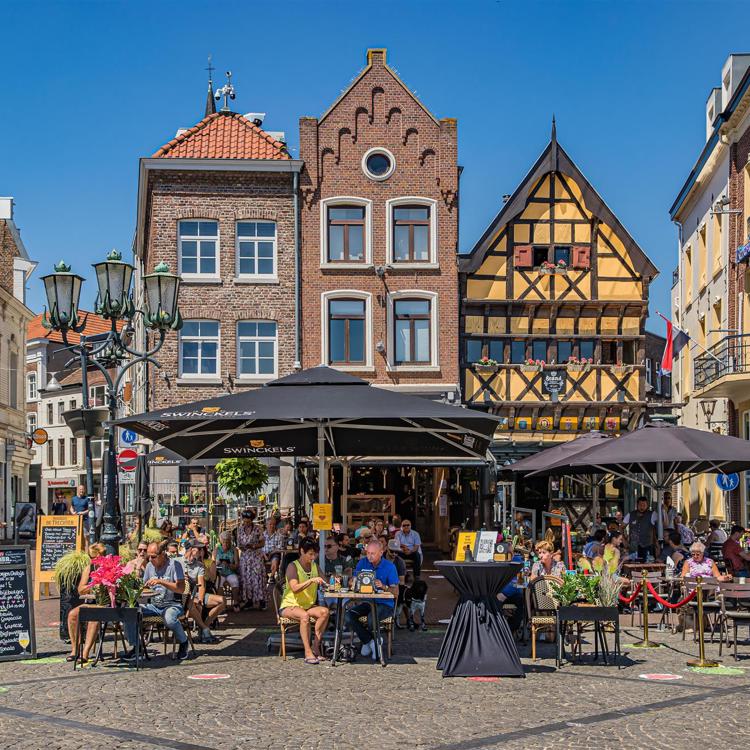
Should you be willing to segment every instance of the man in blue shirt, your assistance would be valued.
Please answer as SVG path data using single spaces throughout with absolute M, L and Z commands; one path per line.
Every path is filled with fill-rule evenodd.
M 376 590 L 390 591 L 394 598 L 389 600 L 378 600 L 376 605 L 379 620 L 393 616 L 394 606 L 398 592 L 398 586 L 399 582 L 397 570 L 394 564 L 383 557 L 383 549 L 379 540 L 371 540 L 366 547 L 366 559 L 361 559 L 353 571 L 354 578 L 362 571 L 373 571 Z M 364 601 L 348 609 L 347 620 L 348 624 L 358 636 L 362 644 L 361 652 L 363 656 L 371 656 L 373 660 L 377 660 L 377 649 L 373 635 L 374 623 L 372 619 L 371 606 L 369 602 Z M 367 626 L 361 623 L 358 618 L 369 614 Z

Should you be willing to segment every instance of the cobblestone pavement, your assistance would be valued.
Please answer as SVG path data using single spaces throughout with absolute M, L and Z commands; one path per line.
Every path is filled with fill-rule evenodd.
M 443 679 L 435 667 L 442 631 L 433 628 L 428 633 L 397 631 L 393 661 L 385 670 L 360 657 L 354 664 L 306 666 L 296 653 L 285 662 L 265 648 L 273 629 L 240 627 L 221 630 L 222 642 L 214 646 L 200 646 L 198 657 L 179 665 L 160 655 L 140 671 L 103 664 L 74 673 L 70 664 L 0 663 L 0 722 L 0 747 L 8 750 L 102 748 L 138 749 L 257 748 L 360 748 L 367 737 L 379 748 L 414 748 L 440 750 L 483 748 L 647 748 L 655 750 L 689 742 L 695 746 L 721 737 L 724 747 L 745 747 L 750 739 L 747 716 L 750 681 L 750 649 L 745 645 L 740 676 L 694 674 L 686 670 L 685 660 L 697 653 L 691 640 L 664 633 L 654 634 L 666 647 L 647 652 L 628 649 L 624 669 L 584 662 L 555 671 L 551 644 L 541 644 L 541 660 L 531 663 L 527 646 L 520 646 L 527 679 L 477 682 L 459 678 Z M 64 654 L 54 628 L 41 627 L 38 633 L 40 657 Z M 671 672 L 683 678 L 671 683 L 647 682 L 638 676 L 646 672 Z M 227 673 L 229 679 L 206 682 L 185 679 L 198 673 Z M 638 632 L 626 630 L 624 644 L 635 642 Z M 724 665 L 735 666 L 731 656 L 724 655 Z M 708 655 L 717 655 L 717 647 L 708 645 Z

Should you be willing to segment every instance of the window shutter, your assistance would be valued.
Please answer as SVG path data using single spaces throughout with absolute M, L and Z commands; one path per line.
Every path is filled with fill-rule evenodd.
M 591 266 L 591 251 L 590 247 L 582 246 L 574 246 L 572 249 L 572 260 L 571 264 L 573 268 L 580 269 L 589 269 Z
M 533 268 L 533 253 L 531 245 L 516 245 L 514 248 L 514 268 Z

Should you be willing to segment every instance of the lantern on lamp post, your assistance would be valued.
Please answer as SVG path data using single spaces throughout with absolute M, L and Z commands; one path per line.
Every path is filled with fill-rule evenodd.
M 116 554 L 120 537 L 117 521 L 118 514 L 115 447 L 115 428 L 110 425 L 117 417 L 117 404 L 124 376 L 131 367 L 139 363 L 159 365 L 153 357 L 161 347 L 169 330 L 178 330 L 183 326 L 178 304 L 180 278 L 170 272 L 166 263 L 159 263 L 152 273 L 143 277 L 145 302 L 143 310 L 136 309 L 131 291 L 134 266 L 123 261 L 120 253 L 113 249 L 102 262 L 93 264 L 98 287 L 95 305 L 95 312 L 111 322 L 111 330 L 92 341 L 85 336 L 86 319 L 80 320 L 79 301 L 83 278 L 71 272 L 71 268 L 62 261 L 55 266 L 54 273 L 43 277 L 48 307 L 42 322 L 46 328 L 60 332 L 64 342 L 80 361 L 82 385 L 82 411 L 89 410 L 87 375 L 89 368 L 94 365 L 102 374 L 105 382 L 109 424 L 107 428 L 108 448 L 107 479 L 100 538 L 110 554 Z M 158 339 L 149 350 L 137 351 L 131 347 L 130 335 L 138 314 L 143 315 L 144 326 L 158 333 Z M 93 497 L 93 471 L 90 442 L 88 433 L 85 437 L 87 472 L 87 492 L 91 501 Z M 79 342 L 71 346 L 66 338 L 70 331 L 81 334 Z M 117 324 L 125 320 L 126 326 Z M 67 368 L 75 358 L 66 364 Z

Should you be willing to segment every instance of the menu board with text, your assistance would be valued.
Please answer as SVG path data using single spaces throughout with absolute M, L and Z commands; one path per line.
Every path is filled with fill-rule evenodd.
M 30 566 L 27 547 L 0 547 L 0 661 L 36 658 L 36 650 Z
M 41 584 L 49 584 L 53 579 L 55 566 L 58 560 L 69 551 L 84 549 L 83 516 L 71 515 L 40 516 L 37 532 L 35 576 L 35 598 L 39 598 Z

